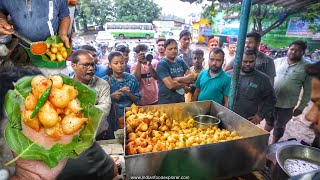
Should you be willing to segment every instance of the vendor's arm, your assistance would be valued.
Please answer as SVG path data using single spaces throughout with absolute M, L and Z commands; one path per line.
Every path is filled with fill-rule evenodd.
M 69 16 L 67 16 L 60 20 L 59 33 L 58 33 L 61 39 L 64 43 L 66 48 L 70 48 L 70 42 L 68 36 L 67 37 L 68 31 L 70 24 L 71 21 Z
M 68 6 L 68 1 L 61 1 L 61 3 L 59 7 L 59 15 L 60 22 L 58 34 L 61 38 L 64 43 L 66 48 L 70 48 L 70 43 L 69 39 L 67 35 L 68 35 L 68 31 L 71 21 L 69 14 L 70 16 L 70 14 Z

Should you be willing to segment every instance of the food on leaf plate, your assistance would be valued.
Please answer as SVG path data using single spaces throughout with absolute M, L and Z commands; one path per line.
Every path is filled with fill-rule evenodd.
M 60 138 L 64 136 L 71 135 L 77 132 L 82 128 L 83 124 L 87 122 L 89 118 L 85 118 L 83 115 L 79 100 L 77 99 L 78 91 L 72 86 L 63 83 L 62 77 L 58 75 L 53 76 L 49 75 L 49 79 L 41 75 L 34 77 L 31 82 L 32 92 L 30 92 L 26 99 L 22 108 L 23 122 L 27 127 L 23 128 L 23 130 L 28 137 L 29 131 L 24 131 L 29 127 L 38 132 L 43 134 L 42 138 L 46 139 L 49 137 L 56 141 L 62 139 Z M 34 137 L 30 135 L 30 139 L 33 139 Z M 46 144 L 42 144 L 43 146 L 47 146 Z M 41 128 L 44 131 L 40 132 Z M 45 140 L 40 142 L 46 142 Z M 49 140 L 48 142 L 53 142 Z
M 126 136 L 127 140 L 126 149 L 126 153 L 130 155 L 137 154 L 182 148 L 201 145 L 238 139 L 242 138 L 235 131 L 231 132 L 225 129 L 221 129 L 214 126 L 207 128 L 196 128 L 194 119 L 192 118 L 179 121 L 168 117 L 166 113 L 162 113 L 158 111 L 154 112 L 150 111 L 146 112 L 143 107 L 139 108 L 133 103 L 130 110 L 125 113 L 126 119 Z
M 15 159 L 7 163 L 7 165 L 12 163 L 20 157 L 35 160 L 41 160 L 51 168 L 55 167 L 64 157 L 75 158 L 91 146 L 95 139 L 97 129 L 101 120 L 104 115 L 103 111 L 95 106 L 96 100 L 96 92 L 87 86 L 68 77 L 63 75 L 49 75 L 49 78 L 40 75 L 36 76 L 25 76 L 14 83 L 15 89 L 7 92 L 4 103 L 6 113 L 9 120 L 6 126 L 4 135 L 7 144 L 10 149 L 18 155 Z
M 54 43 L 52 44 L 46 43 L 47 47 L 46 55 L 48 56 L 51 61 L 57 61 L 62 62 L 60 61 L 65 61 L 68 56 L 67 50 L 63 43 Z

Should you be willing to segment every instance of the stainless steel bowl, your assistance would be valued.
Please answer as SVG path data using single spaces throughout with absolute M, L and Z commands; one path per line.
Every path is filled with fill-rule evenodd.
M 320 168 L 320 150 L 316 148 L 307 146 L 299 145 L 289 145 L 283 147 L 277 151 L 276 155 L 276 159 L 279 165 L 284 172 L 289 176 L 294 176 L 311 172 L 315 170 L 319 170 Z
M 213 116 L 207 115 L 196 115 L 198 116 L 194 116 L 195 124 L 196 127 L 199 128 L 206 128 L 214 126 L 218 127 L 218 126 L 221 121 L 221 120 Z

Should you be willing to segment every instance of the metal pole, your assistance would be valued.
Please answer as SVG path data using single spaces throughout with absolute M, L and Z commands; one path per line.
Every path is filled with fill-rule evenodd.
M 233 69 L 233 75 L 232 77 L 230 90 L 229 97 L 229 108 L 234 111 L 234 104 L 237 93 L 238 82 L 239 78 L 240 70 L 242 62 L 243 53 L 245 42 L 248 25 L 249 19 L 250 10 L 252 2 L 252 0 L 243 0 L 242 3 L 241 15 L 240 20 L 240 26 L 237 44 L 237 48 Z

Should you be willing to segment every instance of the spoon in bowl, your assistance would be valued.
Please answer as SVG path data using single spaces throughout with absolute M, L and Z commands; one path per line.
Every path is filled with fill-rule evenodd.
M 9 30 L 9 32 L 10 32 L 18 38 L 22 40 L 28 44 L 30 45 L 30 50 L 32 54 L 37 55 L 41 55 L 45 53 L 47 49 L 47 47 L 46 43 L 42 41 L 34 42 L 31 41 L 17 32 L 18 31 L 13 30 Z

